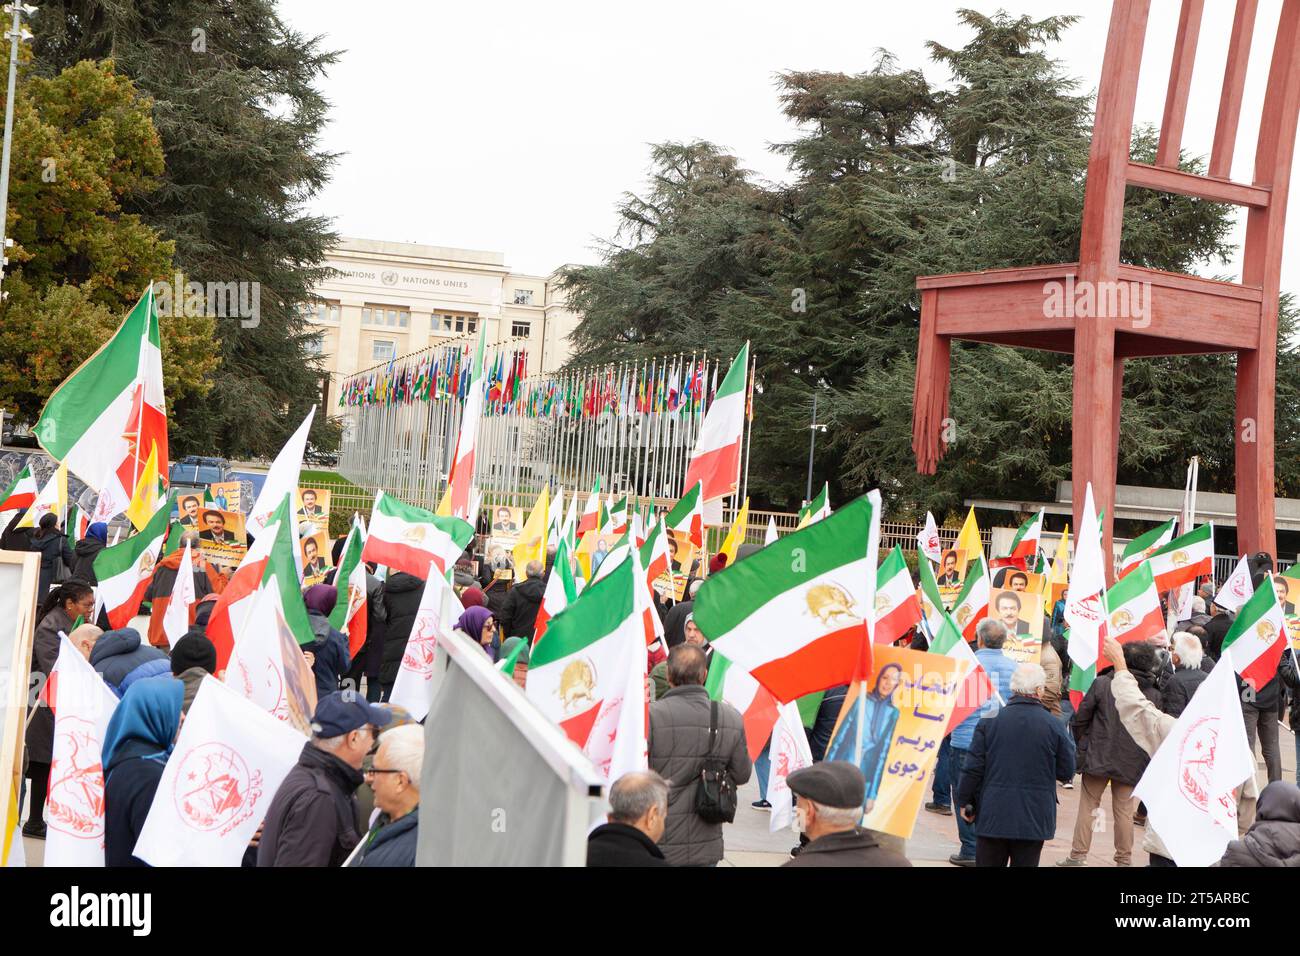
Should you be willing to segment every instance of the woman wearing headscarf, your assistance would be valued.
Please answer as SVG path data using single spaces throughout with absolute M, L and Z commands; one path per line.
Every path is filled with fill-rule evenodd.
M 69 570 L 74 566 L 75 556 L 68 544 L 67 537 L 58 527 L 58 517 L 52 513 L 47 513 L 39 520 L 37 529 L 32 533 L 29 544 L 29 551 L 41 554 L 38 590 L 38 599 L 44 600 L 55 577 L 60 563 Z
M 76 543 L 74 550 L 75 559 L 70 572 L 73 578 L 93 586 L 98 584 L 93 566 L 94 560 L 107 544 L 107 525 L 102 522 L 94 522 L 87 527 L 86 536 Z
M 166 676 L 138 681 L 131 686 L 113 713 L 105 734 L 102 751 L 105 780 L 105 861 L 107 866 L 147 866 L 132 853 L 144 825 L 167 761 L 172 751 L 180 727 L 184 688 L 181 681 Z
M 317 584 L 306 589 L 304 596 L 309 622 L 316 639 L 312 645 L 304 646 L 304 651 L 309 651 L 315 656 L 312 667 L 316 680 L 317 700 L 321 699 L 339 689 L 340 677 L 347 672 L 351 664 L 347 637 L 330 623 L 329 617 L 337 602 L 338 591 L 333 585 Z
M 495 620 L 489 608 L 476 606 L 465 609 L 456 622 L 455 629 L 459 630 L 482 647 L 493 662 L 497 661 L 501 645 Z
M 71 581 L 58 586 L 50 592 L 39 609 L 33 642 L 31 665 L 32 675 L 50 675 L 58 656 L 60 645 L 59 633 L 72 634 L 76 619 L 88 619 L 94 610 L 94 592 L 89 586 Z M 29 819 L 22 829 L 25 836 L 41 839 L 46 837 L 46 826 L 43 821 L 54 734 L 54 717 L 50 708 L 38 700 L 25 732 L 26 752 L 31 789 Z

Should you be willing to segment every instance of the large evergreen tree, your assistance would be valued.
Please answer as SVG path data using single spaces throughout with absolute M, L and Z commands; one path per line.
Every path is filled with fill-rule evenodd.
M 321 372 L 304 352 L 308 333 L 297 309 L 324 274 L 323 255 L 335 238 L 326 219 L 306 214 L 305 205 L 324 183 L 334 158 L 317 146 L 328 105 L 315 84 L 337 55 L 283 24 L 269 0 L 47 0 L 34 21 L 37 66 L 49 75 L 85 59 L 108 58 L 153 99 L 153 121 L 161 136 L 165 162 L 156 191 L 130 198 L 125 206 L 175 244 L 175 265 L 190 281 L 260 283 L 260 323 L 246 328 L 236 319 L 217 320 L 223 362 L 207 396 L 181 397 L 172 408 L 174 454 L 219 451 L 231 456 L 272 455 L 312 403 L 319 402 Z M 332 431 L 319 414 L 315 438 L 328 445 Z
M 1034 18 L 959 12 L 973 39 L 956 51 L 931 43 L 930 54 L 951 70 L 951 82 L 938 88 L 885 53 L 862 75 L 798 71 L 780 76 L 781 106 L 801 135 L 776 148 L 789 158 L 793 181 L 782 188 L 766 187 L 740 171 L 737 161 L 705 143 L 655 148 L 650 193 L 620 204 L 621 229 L 597 266 L 571 270 L 565 280 L 583 319 L 576 336 L 579 362 L 699 347 L 726 353 L 753 339 L 760 370 L 749 489 L 775 504 L 789 505 L 802 497 L 813 391 L 831 431 L 818 442 L 817 483 L 828 478 L 839 501 L 876 485 L 887 491 L 897 512 L 955 511 L 969 495 L 1028 499 L 1050 497 L 1070 466 L 1071 367 L 1069 357 L 973 343 L 954 345 L 951 406 L 958 437 L 936 476 L 917 476 L 910 445 L 913 383 L 919 319 L 918 275 L 1077 260 L 1092 104 L 1048 53 L 1075 18 Z M 1202 486 L 1232 487 L 1231 355 L 1129 361 L 1121 440 L 1120 481 L 1178 486 L 1189 454 L 1203 455 Z M 1127 197 L 1122 258 L 1138 265 L 1185 272 L 1228 255 L 1229 209 L 1199 200 L 1133 188 Z M 1300 485 L 1300 464 L 1282 454 L 1297 441 L 1279 414 L 1278 487 Z M 1300 363 L 1286 347 L 1279 356 L 1279 402 L 1292 402 L 1300 389 Z M 1134 158 L 1151 161 L 1157 134 L 1139 128 L 1132 146 Z M 1288 311 L 1283 322 L 1284 343 L 1294 320 Z

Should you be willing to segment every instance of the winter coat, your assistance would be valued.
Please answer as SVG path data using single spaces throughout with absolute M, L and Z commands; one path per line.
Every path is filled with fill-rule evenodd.
M 588 836 L 586 866 L 591 867 L 670 867 L 659 847 L 642 831 L 627 824 L 611 822 L 596 827 Z
M 1288 650 L 1283 652 L 1279 665 L 1278 674 L 1284 684 L 1290 691 L 1290 725 L 1294 732 L 1300 732 L 1300 673 L 1296 672 L 1296 657 Z
M 359 841 L 355 791 L 362 781 L 362 775 L 335 755 L 319 748 L 309 741 L 305 744 L 298 762 L 285 777 L 269 806 L 258 851 L 257 866 L 262 867 L 340 867 Z
M 405 572 L 398 572 L 389 576 L 383 587 L 384 601 L 388 615 L 380 674 L 381 683 L 386 687 L 391 687 L 395 682 L 418 609 L 425 581 Z
M 314 654 L 313 672 L 316 680 L 317 700 L 322 699 L 338 689 L 341 677 L 348 672 L 351 665 L 347 636 L 333 626 L 327 617 L 315 611 L 308 611 L 308 620 L 316 639 L 311 645 L 304 645 L 303 649 Z
M 723 858 L 722 825 L 704 822 L 695 812 L 696 790 L 705 757 L 709 755 L 710 698 L 702 685 L 687 685 L 670 689 L 664 697 L 650 705 L 649 741 L 649 766 L 667 780 L 670 786 L 666 829 L 659 845 L 671 865 L 712 865 Z M 738 787 L 749 780 L 752 770 L 741 714 L 728 703 L 718 702 L 717 740 L 712 753 L 726 762 L 732 778 Z
M 1049 641 L 1044 641 L 1041 646 L 1040 657 L 1040 663 L 1046 675 L 1046 682 L 1041 697 L 1042 702 L 1053 715 L 1059 716 L 1061 712 L 1060 701 L 1062 696 L 1066 691 L 1063 679 L 1061 659 L 1056 650 Z
M 1160 711 L 1130 672 L 1124 671 L 1112 676 L 1104 675 L 1108 680 L 1119 720 L 1134 742 L 1148 755 L 1153 755 L 1176 724 L 1176 719 Z M 1240 789 L 1237 802 L 1238 832 L 1243 835 L 1254 819 L 1259 790 L 1253 773 Z M 1148 852 L 1168 858 L 1172 858 L 1149 819 L 1141 847 Z
M 151 603 L 148 637 L 149 644 L 158 648 L 169 648 L 170 644 L 163 629 L 163 619 L 174 589 L 177 573 L 184 556 L 184 547 L 159 560 L 144 598 Z M 193 625 L 198 602 L 211 593 L 222 593 L 227 580 L 212 564 L 196 559 L 193 573 L 195 589 L 195 604 L 191 606 L 187 625 Z
M 107 770 L 104 788 L 104 831 L 105 865 L 109 867 L 144 867 L 148 865 L 133 855 L 134 847 L 142 831 L 166 765 L 165 760 L 145 759 L 128 747 L 117 755 Z
M 1020 840 L 1050 840 L 1055 835 L 1057 801 L 1055 781 L 1070 782 L 1075 772 L 1075 745 L 1056 717 L 1036 698 L 1015 694 L 994 718 L 979 721 L 961 771 L 956 806 L 974 805 L 976 836 Z
M 182 709 L 182 714 L 187 714 L 204 678 L 211 675 L 201 666 L 193 666 L 174 676 L 184 684 L 184 691 Z
M 811 727 L 805 728 L 813 761 L 818 762 L 823 760 L 831 741 L 831 737 L 840 712 L 847 695 L 848 685 L 838 685 L 827 690 L 822 699 Z
M 37 602 L 43 602 L 56 578 L 60 565 L 69 570 L 75 565 L 75 555 L 69 546 L 66 535 L 58 531 L 51 531 L 38 538 L 34 532 L 30 537 L 28 547 L 30 551 L 41 554 Z
M 132 684 L 141 679 L 171 675 L 169 657 L 161 650 L 143 643 L 139 632 L 132 628 L 123 628 L 104 633 L 96 642 L 92 650 L 90 661 L 93 668 L 101 675 L 108 686 L 121 699 Z
M 46 677 L 51 673 L 58 656 L 60 643 L 59 632 L 70 633 L 72 629 L 72 620 L 62 607 L 54 607 L 41 621 L 35 631 L 32 654 L 32 675 L 40 674 Z M 25 737 L 27 758 L 30 763 L 49 764 L 52 758 L 52 747 L 54 728 L 54 716 L 49 707 L 37 702 L 37 713 L 32 718 L 27 728 Z
M 502 637 L 520 636 L 532 641 L 536 615 L 541 604 L 545 589 L 544 581 L 540 577 L 527 579 L 514 585 L 509 592 L 505 600 L 501 611 L 497 618 Z
M 387 629 L 387 609 L 384 593 L 384 582 L 367 572 L 367 622 L 366 641 L 356 656 L 362 661 L 364 676 L 377 681 L 381 672 Z
M 71 568 L 71 578 L 97 587 L 98 583 L 93 567 L 94 558 L 106 547 L 98 538 L 87 536 L 78 541 L 74 549 L 74 562 Z
M 1012 696 L 1010 688 L 1010 678 L 1017 665 L 1013 659 L 1004 654 L 1001 649 L 981 648 L 975 652 L 975 657 L 983 668 L 1003 701 L 1009 701 Z M 950 745 L 955 748 L 968 750 L 972 744 L 975 728 L 981 719 L 994 716 L 1000 706 L 998 696 L 991 695 L 979 708 L 973 712 L 960 724 L 952 730 Z
M 1097 677 L 1085 696 L 1072 720 L 1071 728 L 1078 747 L 1078 769 L 1083 774 L 1111 779 L 1125 784 L 1136 785 L 1148 765 L 1149 755 L 1134 740 L 1120 721 L 1111 687 L 1113 671 Z M 1158 708 L 1161 703 L 1160 695 L 1153 685 L 1153 676 L 1140 672 L 1128 671 L 1137 681 L 1145 696 Z
M 355 867 L 414 867 L 418 837 L 418 819 L 419 811 L 418 806 L 394 822 L 390 822 L 386 814 L 381 814 L 365 838 L 365 845 L 349 865 Z
M 1235 613 L 1224 611 L 1212 617 L 1205 627 L 1210 656 L 1216 661 L 1221 657 L 1223 641 L 1235 618 Z
M 1290 782 L 1276 781 L 1267 785 L 1258 797 L 1256 821 L 1242 837 L 1229 843 L 1218 866 L 1225 867 L 1300 867 L 1300 788 Z
M 1160 708 L 1163 712 L 1177 718 L 1186 708 L 1196 690 L 1208 676 L 1207 672 L 1199 668 L 1178 667 L 1162 688 Z
M 908 867 L 912 865 L 906 858 L 881 846 L 871 832 L 860 827 L 850 831 L 839 831 L 823 835 L 805 845 L 797 856 L 785 863 L 782 867 L 795 868 L 826 867 L 831 868 L 854 867 Z

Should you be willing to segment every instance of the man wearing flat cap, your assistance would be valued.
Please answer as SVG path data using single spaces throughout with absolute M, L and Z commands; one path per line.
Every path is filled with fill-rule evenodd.
M 787 779 L 788 786 L 798 799 L 795 809 L 800 828 L 810 841 L 795 858 L 784 864 L 785 867 L 910 867 L 911 863 L 903 856 L 880 846 L 871 832 L 859 826 L 867 783 L 858 767 L 847 761 L 829 760 L 792 772 Z
M 355 791 L 363 779 L 360 769 L 379 732 L 394 720 L 392 711 L 368 703 L 353 690 L 333 692 L 319 700 L 311 723 L 312 739 L 305 744 L 298 763 L 287 775 L 270 803 L 258 849 L 258 867 L 292 866 L 339 867 L 360 841 Z

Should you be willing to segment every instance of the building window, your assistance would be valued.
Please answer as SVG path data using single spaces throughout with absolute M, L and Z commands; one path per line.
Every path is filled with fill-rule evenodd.
M 477 325 L 478 317 L 461 314 L 440 314 L 434 313 L 431 318 L 431 326 L 434 331 L 440 330 L 445 333 L 456 334 L 477 331 Z
M 511 333 L 513 337 L 529 337 L 531 329 L 530 322 L 516 320 L 512 322 L 512 329 Z
M 515 289 L 513 292 L 513 304 L 518 305 L 531 306 L 533 303 L 533 294 L 532 290 L 526 289 Z
M 383 340 L 377 339 L 372 342 L 372 360 L 381 362 L 393 359 L 395 355 L 395 343 L 390 340 Z
M 362 324 L 392 328 L 408 328 L 410 323 L 410 313 L 408 309 L 398 307 L 378 306 L 367 306 L 362 308 Z
M 303 319 L 310 322 L 317 322 L 321 323 L 330 322 L 337 323 L 339 318 L 339 302 L 319 301 L 304 303 L 299 310 Z

